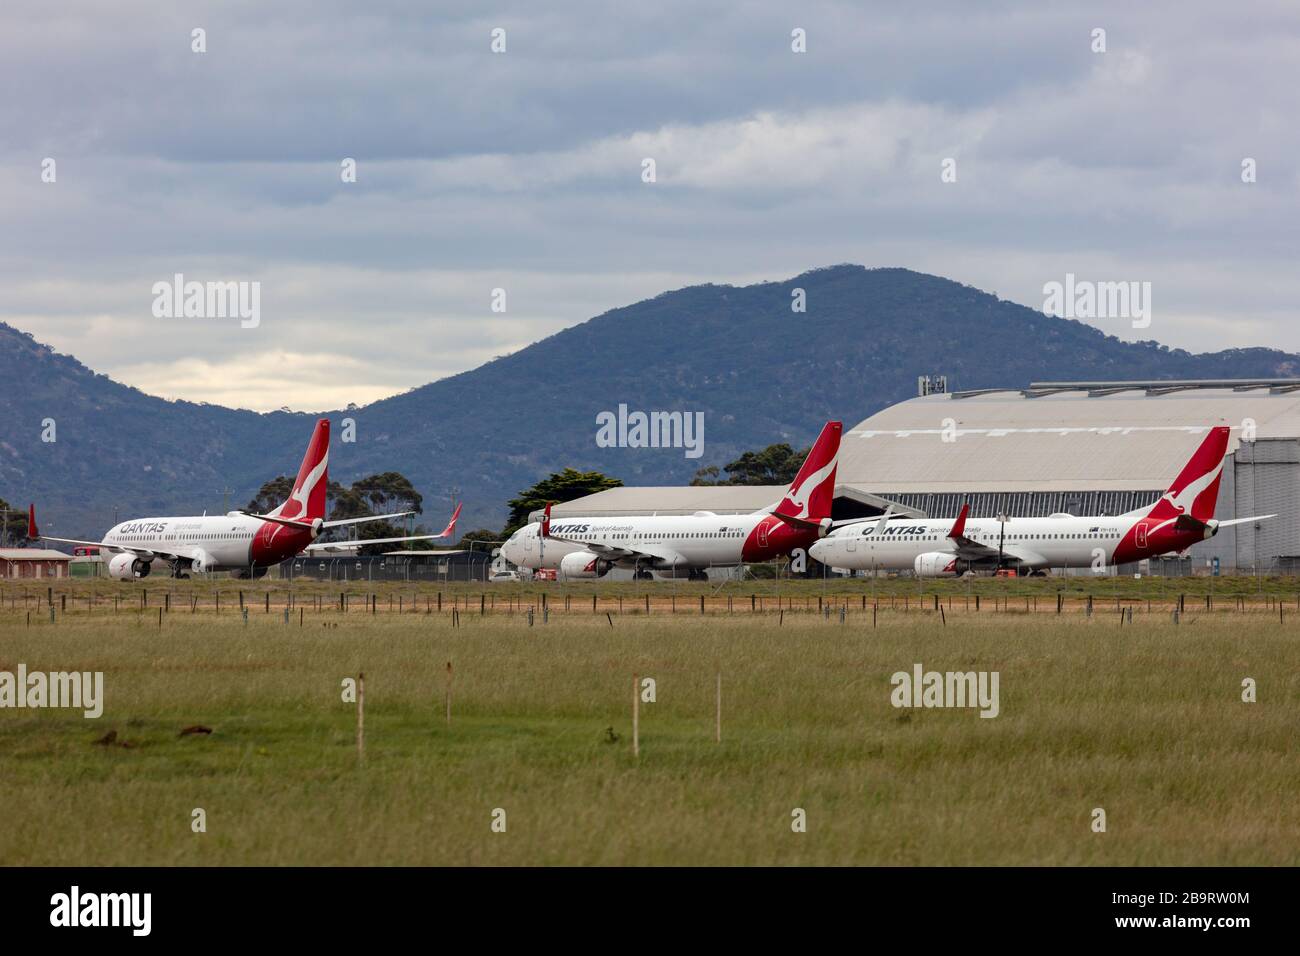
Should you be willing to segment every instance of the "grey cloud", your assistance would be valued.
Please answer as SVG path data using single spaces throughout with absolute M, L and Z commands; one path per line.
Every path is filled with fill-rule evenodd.
M 0 44 L 0 77 L 14 94 L 0 103 L 0 278 L 6 283 L 0 316 L 103 370 L 190 398 L 267 355 L 300 356 L 301 375 L 261 403 L 299 407 L 309 379 L 314 402 L 344 404 L 355 389 L 406 388 L 463 369 L 605 310 L 685 283 L 783 277 L 842 260 L 925 269 L 1038 306 L 1043 283 L 1065 274 L 1153 281 L 1157 313 L 1146 336 L 1193 349 L 1265 344 L 1300 349 L 1291 309 L 1300 291 L 1293 266 L 1300 192 L 1292 58 L 1300 16 L 1286 3 L 1257 3 L 1250 15 L 1208 4 L 1094 4 L 1081 11 L 1018 3 L 888 6 L 666 3 L 611 11 L 606 4 L 342 3 L 135 4 L 111 11 L 90 1 L 58 8 L 25 0 L 10 5 Z M 161 324 L 149 315 L 149 285 L 173 274 L 262 280 L 267 316 L 256 336 L 216 325 Z M 487 292 L 498 284 L 511 290 L 508 317 L 487 313 Z M 488 30 L 499 23 L 510 35 L 506 56 L 488 54 Z M 642 185 L 638 161 L 649 152 L 659 161 L 659 183 Z M 348 155 L 360 161 L 359 183 L 340 184 L 338 161 Z M 190 26 L 209 29 L 209 54 L 188 52 Z M 809 30 L 809 54 L 789 53 L 790 27 Z M 939 159 L 958 158 L 958 184 L 939 183 Z M 1242 157 L 1259 159 L 1260 183 L 1239 182 Z M 38 181 L 42 156 L 59 160 L 57 185 Z M 1092 26 L 1109 31 L 1105 56 L 1087 50 Z

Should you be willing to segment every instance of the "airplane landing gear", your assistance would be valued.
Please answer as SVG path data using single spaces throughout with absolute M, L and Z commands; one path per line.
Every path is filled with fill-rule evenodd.
M 636 569 L 634 576 L 636 580 L 653 580 L 653 572 L 646 569 Z
M 688 575 L 688 580 L 693 581 L 705 581 L 709 580 L 707 571 L 700 569 L 691 568 Z

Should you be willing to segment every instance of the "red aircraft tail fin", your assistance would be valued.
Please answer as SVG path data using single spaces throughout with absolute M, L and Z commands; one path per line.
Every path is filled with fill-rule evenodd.
M 836 421 L 830 421 L 825 424 L 793 482 L 773 512 L 780 517 L 813 523 L 830 518 L 834 493 L 838 454 L 843 423 Z

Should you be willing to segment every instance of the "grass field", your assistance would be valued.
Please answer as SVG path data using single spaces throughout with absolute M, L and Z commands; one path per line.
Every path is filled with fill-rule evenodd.
M 264 591 L 289 606 L 275 581 L 247 586 L 250 614 L 199 612 L 190 597 L 211 594 L 208 583 L 176 584 L 159 627 L 156 587 L 140 612 L 136 585 L 62 585 L 51 624 L 42 587 L 0 589 L 0 669 L 104 671 L 106 712 L 96 721 L 71 711 L 0 709 L 0 864 L 1295 864 L 1300 862 L 1300 802 L 1296 798 L 1299 616 L 1292 581 L 1279 585 L 1243 579 L 1248 611 L 1220 598 L 1204 612 L 1204 578 L 1144 593 L 1119 581 L 1134 622 L 1122 624 L 1112 596 L 1097 590 L 1096 612 L 1054 613 L 1057 583 L 978 582 L 982 611 L 966 610 L 964 583 L 919 592 L 914 582 L 884 582 L 863 612 L 864 584 L 781 583 L 783 614 L 771 602 L 776 585 L 674 588 L 692 613 L 659 614 L 666 586 L 562 589 L 552 584 L 545 624 L 533 588 L 495 589 L 497 612 L 479 616 L 481 587 L 444 588 L 441 614 L 428 587 L 383 588 L 370 614 L 360 592 L 340 614 L 337 585 L 299 588 L 290 619 L 263 611 Z M 918 663 L 927 670 L 998 671 L 1001 715 L 985 720 L 969 709 L 895 709 L 889 677 Z M 657 700 L 640 707 L 640 756 L 631 751 L 633 674 L 655 678 Z M 356 705 L 341 700 L 342 680 L 365 672 L 365 757 L 358 757 Z M 715 743 L 716 674 L 722 674 L 722 742 Z M 386 613 L 388 596 L 399 594 L 420 613 Z M 735 613 L 691 603 L 732 595 Z M 754 590 L 769 596 L 765 614 L 746 613 Z M 1179 590 L 1192 594 L 1177 624 L 1170 610 Z M 792 809 L 806 810 L 807 833 L 791 832 Z M 1258 703 L 1240 700 L 1245 677 L 1257 681 Z M 191 810 L 206 811 L 207 833 L 191 832 Z M 1107 833 L 1092 833 L 1092 810 L 1106 810 Z M 451 723 L 445 716 L 448 661 L 453 663 Z M 655 594 L 655 614 L 632 613 L 646 593 Z M 506 811 L 506 833 L 490 828 L 496 808 Z M 178 735 L 194 723 L 211 727 L 212 734 Z M 829 617 L 815 612 L 817 596 L 836 609 Z M 874 610 L 885 593 L 909 598 Z M 565 592 L 584 612 L 561 612 Z M 1022 610 L 1032 594 L 1041 613 Z M 627 614 L 609 610 L 624 595 Z M 113 745 L 94 743 L 115 729 Z

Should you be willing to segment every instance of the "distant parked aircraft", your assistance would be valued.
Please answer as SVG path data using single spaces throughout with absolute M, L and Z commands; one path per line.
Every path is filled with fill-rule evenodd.
M 318 420 L 290 495 L 281 505 L 264 515 L 238 510 L 219 516 L 153 517 L 126 520 L 111 528 L 100 541 L 86 541 L 41 535 L 37 529 L 34 505 L 29 507 L 28 538 L 99 548 L 113 555 L 108 562 L 109 575 L 120 580 L 148 577 L 155 563 L 165 563 L 174 577 L 185 578 L 189 572 L 231 571 L 241 578 L 262 577 L 269 567 L 305 551 L 316 552 L 342 548 L 336 544 L 314 542 L 324 529 L 406 516 L 410 512 L 328 521 L 324 519 L 328 467 L 329 419 Z M 348 548 L 366 544 L 438 539 L 452 535 L 460 509 L 458 505 L 449 525 L 439 534 L 363 540 L 346 543 Z

